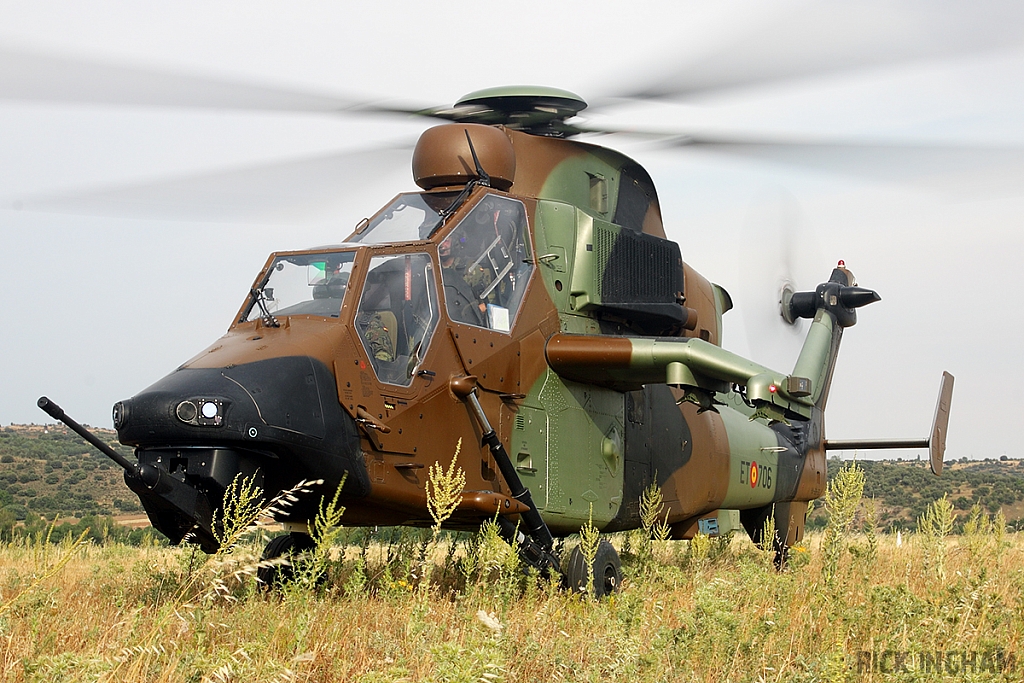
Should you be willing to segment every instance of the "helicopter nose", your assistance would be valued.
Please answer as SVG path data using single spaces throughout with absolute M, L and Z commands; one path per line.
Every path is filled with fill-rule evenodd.
M 190 537 L 209 553 L 218 548 L 216 510 L 222 507 L 225 492 L 239 476 L 246 477 L 269 497 L 305 481 L 321 480 L 327 492 L 343 484 L 345 498 L 359 498 L 369 493 L 370 486 L 354 419 L 343 410 L 337 399 L 334 376 L 322 361 L 296 355 L 216 368 L 180 368 L 128 400 L 116 403 L 112 413 L 120 442 L 134 446 L 139 463 L 137 473 L 125 472 L 125 482 L 139 497 L 153 525 L 175 544 Z M 278 520 L 306 521 L 315 517 L 320 496 L 295 501 L 274 513 Z
M 284 480 L 295 478 L 323 479 L 329 483 L 338 483 L 347 472 L 346 493 L 358 495 L 370 490 L 354 420 L 339 406 L 334 376 L 327 366 L 314 358 L 294 355 L 219 368 L 180 368 L 128 400 L 118 402 L 113 409 L 114 425 L 121 442 L 138 448 L 141 453 L 162 449 L 230 448 L 252 461 L 268 478 L 267 491 L 280 482 L 286 489 L 294 483 Z

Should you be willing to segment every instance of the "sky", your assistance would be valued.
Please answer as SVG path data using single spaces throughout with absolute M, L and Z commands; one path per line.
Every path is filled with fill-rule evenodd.
M 0 321 L 0 424 L 48 421 L 34 401 L 45 394 L 82 422 L 109 428 L 111 407 L 165 375 L 223 335 L 269 252 L 337 242 L 398 192 L 414 190 L 409 164 L 415 139 L 432 121 L 400 116 L 375 116 L 350 107 L 361 102 L 407 107 L 447 106 L 469 91 L 498 85 L 533 84 L 566 88 L 593 104 L 583 115 L 591 125 L 674 135 L 606 135 L 589 140 L 621 150 L 646 166 L 658 188 L 667 234 L 679 243 L 685 260 L 731 293 L 737 307 L 725 316 L 724 347 L 785 372 L 791 370 L 804 329 L 787 329 L 772 311 L 781 279 L 811 290 L 841 258 L 883 301 L 859 310 L 859 323 L 846 331 L 826 416 L 830 439 L 923 437 L 929 429 L 942 370 L 956 375 L 946 458 L 1022 457 L 1014 391 L 1024 383 L 1022 306 L 1016 301 L 1024 236 L 1024 13 L 1012 3 L 614 2 L 421 3 L 99 1 L 87 3 L 0 0 Z

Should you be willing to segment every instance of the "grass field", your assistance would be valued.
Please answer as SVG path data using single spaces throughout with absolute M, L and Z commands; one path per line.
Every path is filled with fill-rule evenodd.
M 829 491 L 830 526 L 793 550 L 786 571 L 776 572 L 772 556 L 743 537 L 654 542 L 644 532 L 609 536 L 623 557 L 625 579 L 616 595 L 600 600 L 562 590 L 557 583 L 522 571 L 516 554 L 489 528 L 474 536 L 454 536 L 423 530 L 387 530 L 376 535 L 331 527 L 320 550 L 295 570 L 294 578 L 271 593 L 258 588 L 254 573 L 264 539 L 240 526 L 224 552 L 209 558 L 188 548 L 138 547 L 22 537 L 0 547 L 0 675 L 4 681 L 709 681 L 1020 681 L 1024 675 L 1024 662 L 1017 662 L 1024 630 L 1024 539 L 977 509 L 959 536 L 953 536 L 953 507 L 941 498 L 924 515 L 915 534 L 875 534 L 871 510 L 862 510 L 856 479 L 839 477 Z

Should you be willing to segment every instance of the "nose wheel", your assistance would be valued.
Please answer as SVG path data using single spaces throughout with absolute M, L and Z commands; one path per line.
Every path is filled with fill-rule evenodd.
M 295 575 L 295 562 L 300 561 L 302 555 L 315 549 L 316 543 L 307 533 L 293 532 L 277 536 L 269 541 L 261 557 L 261 565 L 257 570 L 257 577 L 262 588 L 268 588 L 292 580 Z M 286 558 L 287 562 L 264 564 L 262 563 L 280 558 Z
M 599 543 L 592 568 L 593 584 L 593 594 L 597 599 L 617 591 L 622 581 L 621 563 L 617 551 L 608 541 L 603 540 Z M 586 559 L 582 551 L 581 547 L 577 546 L 572 553 L 564 575 L 568 588 L 575 592 L 589 592 L 589 578 Z

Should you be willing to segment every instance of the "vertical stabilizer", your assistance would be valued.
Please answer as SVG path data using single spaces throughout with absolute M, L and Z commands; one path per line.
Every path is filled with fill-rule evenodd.
M 807 318 L 813 320 L 795 366 L 793 376 L 811 379 L 811 397 L 815 406 L 823 411 L 826 404 L 843 330 L 856 323 L 856 308 L 881 300 L 875 291 L 857 286 L 853 273 L 846 269 L 842 261 L 833 271 L 829 281 L 821 284 L 812 292 L 786 292 L 782 299 L 782 315 L 791 323 L 798 318 Z
M 950 412 L 954 378 L 949 372 L 944 371 L 928 443 L 930 464 L 932 472 L 936 475 L 941 475 L 946 444 L 946 436 Z

